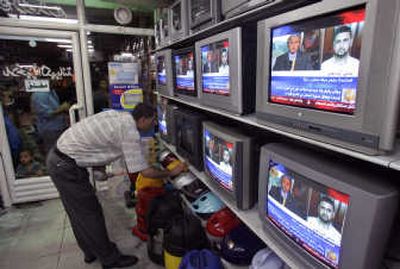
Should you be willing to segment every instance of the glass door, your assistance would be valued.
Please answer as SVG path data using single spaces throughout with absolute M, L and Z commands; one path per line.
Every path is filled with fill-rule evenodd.
M 6 178 L 13 203 L 33 201 L 57 197 L 58 194 L 47 172 L 45 162 L 47 154 L 63 131 L 74 121 L 77 114 L 81 117 L 85 116 L 84 95 L 80 57 L 78 34 L 74 32 L 0 27 L 0 101 L 0 134 L 6 134 L 1 136 L 0 152 L 4 160 Z

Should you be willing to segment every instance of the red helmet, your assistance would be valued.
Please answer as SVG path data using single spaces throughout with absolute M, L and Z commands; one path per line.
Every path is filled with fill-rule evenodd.
M 207 224 L 207 231 L 210 235 L 218 237 L 223 237 L 227 234 L 233 229 L 238 226 L 241 222 L 236 216 L 229 208 L 225 207 L 225 208 L 215 213 L 208 219 Z

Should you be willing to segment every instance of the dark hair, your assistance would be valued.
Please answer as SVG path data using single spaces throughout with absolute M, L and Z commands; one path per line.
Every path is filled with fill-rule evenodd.
M 151 118 L 155 116 L 155 109 L 151 106 L 147 104 L 142 103 L 138 103 L 132 113 L 132 115 L 135 121 L 137 121 L 141 118 L 143 117 L 146 118 Z
M 30 148 L 22 148 L 19 153 L 26 152 L 28 152 L 32 157 L 33 155 L 33 150 Z
M 347 32 L 351 35 L 349 36 L 352 37 L 352 32 L 350 27 L 345 25 L 343 26 L 342 26 L 335 30 L 335 38 L 338 34 Z
M 325 196 L 321 198 L 318 205 L 322 202 L 324 202 L 328 203 L 332 205 L 333 210 L 335 210 L 335 206 L 334 201 L 330 198 L 326 196 Z

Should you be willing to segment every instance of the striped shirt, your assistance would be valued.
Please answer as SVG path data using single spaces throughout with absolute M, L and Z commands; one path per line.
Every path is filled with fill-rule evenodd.
M 126 112 L 109 111 L 105 111 L 86 118 L 67 129 L 60 137 L 57 142 L 57 146 L 58 150 L 74 159 L 79 166 L 85 167 L 106 165 L 119 158 L 124 157 L 128 172 L 132 173 L 140 171 L 150 167 L 145 159 L 140 142 L 140 136 L 133 118 L 131 114 Z

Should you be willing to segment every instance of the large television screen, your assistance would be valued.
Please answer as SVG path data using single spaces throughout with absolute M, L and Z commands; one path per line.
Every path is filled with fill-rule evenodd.
M 350 196 L 316 182 L 306 177 L 301 175 L 281 164 L 271 160 L 269 163 L 268 186 L 265 213 L 266 218 L 286 234 L 290 238 L 315 257 L 331 268 L 338 268 L 339 263 L 343 228 L 349 204 Z
M 325 111 L 353 115 L 356 107 L 360 61 L 365 14 L 365 7 L 358 7 L 317 17 L 271 29 L 271 46 L 270 79 L 268 87 L 269 102 L 277 104 L 321 110 Z
M 181 133 L 180 147 L 189 153 L 194 153 L 194 143 L 196 143 L 194 133 L 194 128 L 192 128 L 192 125 L 188 122 L 190 121 L 185 121 L 185 122 L 180 131 Z
M 165 57 L 162 55 L 161 55 L 157 57 L 157 76 L 158 84 L 166 86 L 167 84 L 167 79 L 166 68 Z
M 195 92 L 194 69 L 195 68 L 194 63 L 194 56 L 193 52 L 189 52 L 184 54 L 179 55 L 175 55 L 174 59 L 175 63 L 176 86 L 177 90 L 181 90 L 193 93 Z
M 204 158 L 205 166 L 211 175 L 221 186 L 230 191 L 233 191 L 233 182 L 232 178 L 233 172 L 233 161 L 232 156 L 233 152 L 234 144 L 228 141 L 226 141 L 214 135 L 208 130 L 204 128 L 204 137 L 203 142 L 205 146 Z
M 229 56 L 229 41 L 230 40 L 226 39 L 210 44 L 201 47 L 202 81 L 202 90 L 204 93 L 208 93 L 226 96 L 230 95 Z

